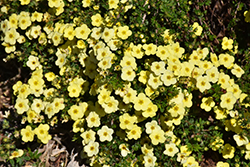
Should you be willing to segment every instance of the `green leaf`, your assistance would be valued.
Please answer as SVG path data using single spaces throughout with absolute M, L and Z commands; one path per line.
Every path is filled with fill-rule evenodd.
M 10 162 L 11 166 L 15 166 L 15 161 L 12 159 L 10 159 Z

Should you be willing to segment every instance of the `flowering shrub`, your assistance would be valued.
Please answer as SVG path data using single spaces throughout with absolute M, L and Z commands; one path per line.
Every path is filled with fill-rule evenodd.
M 214 154 L 220 157 L 216 166 L 243 165 L 250 165 L 247 161 L 250 159 L 249 125 L 249 87 L 241 88 L 241 78 L 247 73 L 235 58 L 239 55 L 237 41 L 225 35 L 217 46 L 206 45 L 202 39 L 210 35 L 213 41 L 213 35 L 208 33 L 207 27 L 198 20 L 189 26 L 190 20 L 182 12 L 190 12 L 194 4 L 185 0 L 181 1 L 180 19 L 176 20 L 178 12 L 169 13 L 169 5 L 175 11 L 175 1 L 115 0 L 102 1 L 94 0 L 39 0 L 35 1 L 23 0 L 12 0 L 9 5 L 3 1 L 1 20 L 2 44 L 6 53 L 11 54 L 5 60 L 16 58 L 23 63 L 23 67 L 28 67 L 31 73 L 27 81 L 19 81 L 13 85 L 13 92 L 15 96 L 14 114 L 19 120 L 16 138 L 25 143 L 32 142 L 39 142 L 46 144 L 54 137 L 59 130 L 69 126 L 72 136 L 72 142 L 82 144 L 82 159 L 87 159 L 88 165 L 125 166 L 175 166 L 200 166 L 204 161 L 205 154 Z M 14 165 L 13 158 L 22 156 L 23 152 L 19 150 L 12 152 L 8 160 Z M 165 22 L 170 18 L 173 25 L 169 26 Z M 205 1 L 201 6 L 210 4 L 210 1 Z M 11 116 L 6 116 L 7 120 L 11 121 Z M 249 11 L 245 15 L 247 20 Z M 204 43 L 198 46 L 198 42 Z

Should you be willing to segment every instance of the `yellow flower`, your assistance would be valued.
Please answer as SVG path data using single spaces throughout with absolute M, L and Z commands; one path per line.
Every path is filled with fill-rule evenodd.
M 39 90 L 43 88 L 44 84 L 44 80 L 43 79 L 38 77 L 39 76 L 33 76 L 28 80 L 29 86 L 30 84 L 30 89 L 33 90 Z
M 102 106 L 103 107 L 105 112 L 109 114 L 117 111 L 118 109 L 118 104 L 119 104 L 118 100 L 116 100 L 112 95 L 108 100 L 103 103 Z
M 85 8 L 90 6 L 92 0 L 82 0 L 82 6 Z
M 144 93 L 139 93 L 137 97 L 135 98 L 134 103 L 134 108 L 138 111 L 142 110 L 146 110 L 151 101 Z
M 236 142 L 236 143 L 239 147 L 243 145 L 247 145 L 249 142 L 248 138 L 246 136 L 242 135 L 235 134 L 233 137 Z
M 53 81 L 56 77 L 56 76 L 53 72 L 49 72 L 45 74 L 46 79 L 49 81 Z
M 187 158 L 187 160 L 183 165 L 183 167 L 192 167 L 190 166 L 195 167 L 199 167 L 199 165 L 197 161 L 194 160 L 196 159 L 192 156 L 191 156 Z
M 20 16 L 18 23 L 19 27 L 23 30 L 27 29 L 31 24 L 31 21 L 30 16 Z
M 133 139 L 137 140 L 138 139 L 141 137 L 141 133 L 142 133 L 141 127 L 138 126 L 134 124 L 133 126 L 132 124 L 132 130 L 131 128 L 128 132 L 127 130 L 127 135 L 128 139 L 131 139 L 129 140 Z
M 216 67 L 220 66 L 220 64 L 218 60 L 218 58 L 215 53 L 210 53 L 210 59 L 214 66 Z
M 95 127 L 99 127 L 100 125 L 100 118 L 98 114 L 95 114 L 97 113 L 93 111 L 91 112 L 90 112 L 86 119 L 87 123 L 87 126 L 90 128 Z
M 219 74 L 219 78 L 217 83 L 222 85 L 219 85 L 224 89 L 228 89 L 226 88 L 230 87 L 230 82 L 229 84 L 230 76 L 222 72 L 222 73 Z
M 217 67 L 213 67 L 211 68 L 206 71 L 207 77 L 208 75 L 208 80 L 212 82 L 212 83 L 216 83 L 218 81 L 219 77 L 219 72 Z
M 112 139 L 112 135 L 114 131 L 112 128 L 108 128 L 108 126 L 104 125 L 105 126 L 101 126 L 103 127 L 97 131 L 97 133 L 99 136 L 99 138 L 101 142 L 108 141 L 110 142 Z
M 37 136 L 39 140 L 40 139 L 44 144 L 47 144 L 50 139 L 51 139 L 51 135 L 49 135 L 48 131 L 50 127 L 49 126 L 48 124 L 40 124 L 36 129 L 35 127 L 34 132 Z
M 54 45 L 54 46 L 58 46 L 61 42 L 62 40 L 62 36 L 63 34 L 56 31 L 52 33 L 52 41 Z
M 87 153 L 88 157 L 91 157 L 98 154 L 99 150 L 99 143 L 97 142 L 91 141 L 88 143 L 89 144 L 84 147 L 84 151 Z
M 64 30 L 64 37 L 70 39 L 68 40 L 73 40 L 76 33 L 73 26 L 71 25 L 67 26 Z
M 42 110 L 44 109 L 44 105 L 41 99 L 33 99 L 33 102 L 31 106 L 31 109 L 37 113 L 38 115 L 41 111 Z
M 221 99 L 220 106 L 223 108 L 225 108 L 229 110 L 233 109 L 234 105 L 235 104 L 237 99 L 235 98 L 232 92 L 228 92 L 226 93 L 222 95 L 221 94 Z
M 24 152 L 24 151 L 20 149 L 16 151 L 15 152 L 14 150 L 9 158 L 10 159 L 17 158 L 22 156 Z
M 105 28 L 102 34 L 101 38 L 104 39 L 104 40 L 107 44 L 115 35 L 115 31 L 112 27 L 111 29 L 105 27 Z
M 15 45 L 17 39 L 18 39 L 20 35 L 16 30 L 15 28 L 12 28 L 8 30 L 5 34 L 4 40 L 7 44 L 14 45 Z
M 150 117 L 151 117 L 151 118 L 155 116 L 158 109 L 157 105 L 156 105 L 151 102 L 150 102 L 147 108 L 147 109 L 142 112 L 143 117 L 147 118 Z
M 157 61 L 153 62 L 150 68 L 153 73 L 154 71 L 154 74 L 158 76 L 162 74 L 163 72 L 164 74 L 165 68 L 165 62 L 163 61 L 155 62 Z
M 173 39 L 174 35 L 170 35 L 169 30 L 170 29 L 167 29 L 163 32 L 165 33 L 161 35 L 163 38 L 165 43 L 171 43 L 169 44 L 173 43 Z
M 18 89 L 18 96 L 16 97 L 24 99 L 27 98 L 30 93 L 31 93 L 30 86 L 26 84 L 21 85 Z
M 47 98 L 51 96 L 53 96 L 53 94 L 55 90 L 54 88 L 48 88 L 50 89 L 46 89 L 43 93 L 43 95 Z
M 234 60 L 235 60 L 233 56 L 230 56 L 230 55 L 226 53 L 227 54 L 220 54 L 219 56 L 219 60 L 220 64 L 225 66 L 225 67 L 229 69 L 229 67 L 230 69 L 233 64 Z
M 60 1 L 62 0 L 48 0 L 48 4 L 50 8 L 54 8 L 52 7 L 58 8 L 60 5 Z
M 167 70 L 169 70 L 173 72 L 175 74 L 173 75 L 179 76 L 180 75 L 181 67 L 182 69 L 182 64 L 179 62 L 174 62 L 176 63 L 172 62 L 169 62 L 168 65 Z M 191 70 L 190 69 L 188 66 L 187 69 L 187 70 Z M 186 71 L 188 72 L 190 71 Z
M 91 37 L 97 40 L 101 37 L 102 33 L 101 32 L 102 28 L 100 27 L 94 27 L 92 30 Z
M 195 35 L 200 36 L 203 30 L 203 29 L 197 22 L 193 22 L 195 23 L 192 25 L 193 32 L 194 30 Z
M 186 107 L 190 108 L 192 105 L 193 104 L 192 101 L 193 96 L 192 93 L 188 93 L 188 92 L 185 88 L 184 93 L 184 98 L 182 102 L 183 102 L 183 106 Z
M 249 160 L 250 158 L 250 151 L 246 151 L 245 158 L 247 160 Z M 250 13 L 250 12 L 249 11 L 249 13 Z
M 223 158 L 228 159 L 232 159 L 234 156 L 235 148 L 229 144 L 227 144 L 229 143 L 225 144 L 223 150 L 222 149 L 222 154 Z
M 47 115 L 49 119 L 52 118 L 53 115 L 57 113 L 55 112 L 53 104 L 49 103 L 48 103 L 45 108 L 45 111 L 44 111 L 46 115 Z
M 174 43 L 170 45 L 171 47 L 170 51 L 169 49 L 170 52 L 174 57 L 181 58 L 183 54 L 185 51 L 185 49 L 181 47 L 180 48 L 179 42 L 175 42 L 177 43 Z
M 166 139 L 164 135 L 165 135 L 164 131 L 161 129 L 155 129 L 149 136 L 153 145 L 158 145 L 160 143 L 164 143 Z
M 102 25 L 103 21 L 103 20 L 102 16 L 98 13 L 92 16 L 91 17 L 91 21 L 93 22 L 91 22 L 93 26 L 100 27 Z
M 59 3 L 61 3 L 58 5 L 60 6 L 56 8 L 56 12 L 55 15 L 57 16 L 64 12 L 64 5 L 65 7 L 64 1 L 61 0 Z
M 37 38 L 40 36 L 41 32 L 41 26 L 39 25 L 35 26 L 32 26 L 30 30 L 30 35 L 31 37 L 36 39 Z
M 160 76 L 156 76 L 156 77 L 151 73 L 149 76 L 148 85 L 152 87 L 153 89 L 157 89 L 159 86 L 163 84 L 161 80 L 160 81 Z
M 22 86 L 22 82 L 20 81 L 17 82 L 17 83 L 12 86 L 13 92 L 14 90 L 14 95 L 16 95 L 18 91 L 18 89 Z
M 131 88 L 128 88 L 127 92 L 126 93 L 123 97 L 123 101 L 126 105 L 127 104 L 131 102 L 133 102 L 136 97 L 137 93 L 137 91 Z
M 197 80 L 196 87 L 201 91 L 199 92 L 204 92 L 206 90 L 211 88 L 211 84 L 210 84 L 207 76 L 202 77 L 204 76 L 199 76 L 198 78 L 197 76 Z
M 150 72 L 148 71 L 146 71 L 142 70 L 139 74 L 139 78 L 138 79 L 141 83 L 146 84 L 148 80 Z
M 98 65 L 102 70 L 106 70 L 110 68 L 112 65 L 112 58 L 107 56 L 103 58 L 98 64 Z
M 243 69 L 239 66 L 236 64 L 234 64 L 232 71 L 231 69 L 232 74 L 233 74 L 238 78 L 239 78 L 245 73 Z
M 132 67 L 131 66 L 127 66 L 122 68 L 122 72 L 121 76 L 122 80 L 127 81 L 133 81 L 136 76 L 136 74 Z
M 69 85 L 67 89 L 69 93 L 69 96 L 72 97 L 78 97 L 80 95 L 81 89 L 80 85 L 73 83 Z
M 128 29 L 130 28 L 127 26 L 120 26 L 122 27 L 118 27 L 118 29 L 117 36 L 122 39 L 124 40 L 128 38 L 128 37 L 132 35 L 132 31 Z
M 87 39 L 89 34 L 90 34 L 91 31 L 86 24 L 82 24 L 81 26 L 76 28 L 75 30 L 76 34 L 75 34 L 78 39 L 82 39 L 86 40 Z
M 16 102 L 14 107 L 16 108 L 18 114 L 22 114 L 26 111 L 28 111 L 29 107 L 28 102 L 29 104 L 29 100 L 28 99 L 24 99 L 18 98 L 17 97 Z
M 202 100 L 201 106 L 200 107 L 206 111 L 207 111 L 207 112 L 211 110 L 211 108 L 215 106 L 215 102 L 214 102 L 212 97 L 203 97 Z
M 75 121 L 73 125 L 73 132 L 76 133 L 80 131 L 81 133 L 84 132 L 84 119 L 79 119 Z
M 193 50 L 191 55 L 189 57 L 189 62 L 194 63 L 192 64 L 198 65 L 200 62 L 202 58 L 202 55 L 198 54 L 199 53 L 195 50 Z
M 238 99 L 239 99 L 242 92 L 238 84 L 233 84 L 233 85 L 229 87 L 225 90 L 227 90 L 227 92 L 232 92 L 235 98 Z
M 210 148 L 211 147 L 213 151 L 217 151 L 219 148 L 223 146 L 224 142 L 224 140 L 220 138 L 217 137 L 215 140 L 216 141 L 214 141 L 210 144 Z
M 34 138 L 34 132 L 32 130 L 31 126 L 27 125 L 25 129 L 21 129 L 22 140 L 25 142 L 29 142 L 28 141 L 32 142 Z
M 231 39 L 226 38 L 228 37 L 224 37 L 222 40 L 222 49 L 224 50 L 229 49 L 230 51 L 233 47 L 233 40 Z
M 81 119 L 83 117 L 84 113 L 82 112 L 82 108 L 81 107 L 76 105 L 72 105 L 68 111 L 68 113 L 75 122 L 77 119 Z
M 245 19 L 246 22 L 250 22 L 250 9 L 249 11 L 245 11 L 244 13 Z
M 112 51 L 116 51 L 119 47 L 120 46 L 119 43 L 120 40 L 116 39 L 111 39 L 107 44 L 110 48 Z
M 142 46 L 141 44 L 137 44 L 139 45 L 134 45 L 132 48 L 132 53 L 131 53 L 133 57 L 138 58 L 136 59 L 141 59 L 144 55 L 144 53 L 142 49 L 141 50 Z
M 111 91 L 110 91 L 106 89 L 102 89 L 97 97 L 98 99 L 98 103 L 101 105 L 108 101 L 109 101 L 110 97 Z
M 96 132 L 91 129 L 89 129 L 89 130 L 84 132 L 80 135 L 83 139 L 82 143 L 83 145 L 87 144 L 91 141 L 95 141 L 96 138 L 95 137 Z
M 47 43 L 47 37 L 45 33 L 41 33 L 38 39 L 38 43 L 42 45 L 48 44 Z
M 188 149 L 187 145 L 182 145 L 180 148 L 180 152 L 183 153 L 185 153 L 186 156 L 189 156 L 192 152 L 192 151 Z
M 185 111 L 185 109 L 182 103 L 178 104 L 177 104 L 173 107 L 168 110 L 168 111 L 171 115 L 172 117 L 176 117 L 180 115 L 184 115 Z
M 178 94 L 172 98 L 169 102 L 169 104 L 174 103 L 182 106 L 183 104 L 182 103 L 184 98 L 184 94 L 182 93 L 182 89 L 179 87 L 177 87 L 178 91 Z
M 230 167 L 230 165 L 226 162 L 219 161 L 216 165 L 216 167 Z
M 66 54 L 59 54 L 57 55 L 57 59 L 55 63 L 60 69 L 61 69 L 66 62 Z
M 201 56 L 201 59 L 205 59 L 209 52 L 208 48 L 206 47 L 202 49 L 201 48 L 197 48 L 197 51 L 196 49 L 198 56 Z
M 147 122 L 145 125 L 146 129 L 146 133 L 149 134 L 150 134 L 154 131 L 157 130 L 161 130 L 161 128 L 155 120 L 150 121 L 152 122 Z
M 223 119 L 227 117 L 227 114 L 226 109 L 220 108 L 222 107 L 215 106 L 214 109 L 215 114 L 216 112 L 216 117 L 214 118 L 219 119 Z
M 27 119 L 29 123 L 32 123 L 37 115 L 38 114 L 34 111 L 30 109 L 27 111 Z
M 108 1 L 109 5 L 109 9 L 114 9 L 118 8 L 118 6 L 119 0 L 110 0 Z
M 136 63 L 136 59 L 134 57 L 130 56 L 124 56 L 120 62 L 121 67 L 128 67 L 129 66 L 133 68 L 131 69 L 136 69 L 137 65 Z
M 191 77 L 192 72 L 194 68 L 194 64 L 193 64 L 189 62 L 184 62 L 180 64 L 182 65 L 181 66 L 180 75 L 182 76 L 186 76 Z
M 155 44 L 151 43 L 149 44 L 145 44 L 142 46 L 145 51 L 145 54 L 149 56 L 149 55 L 153 55 L 156 54 L 157 46 Z
M 12 16 L 9 17 L 9 28 L 12 28 L 17 29 L 18 27 L 18 22 L 19 16 L 14 13 L 10 15 Z
M 126 129 L 130 130 L 132 129 L 134 124 L 137 120 L 136 116 L 131 116 L 127 113 L 122 114 L 124 115 L 119 116 L 120 125 L 121 129 Z
M 188 157 L 187 157 L 185 153 L 178 153 L 177 156 L 177 161 L 181 163 L 182 164 L 186 162 Z
M 124 157 L 126 157 L 128 153 L 130 153 L 129 149 L 128 148 L 125 144 L 121 144 L 120 143 L 119 148 L 121 151 L 121 155 Z
M 32 12 L 31 19 L 32 22 L 36 21 L 41 22 L 43 17 L 43 13 L 42 13 L 35 11 L 33 14 Z
M 169 70 L 164 70 L 163 74 L 161 75 L 161 79 L 163 82 L 165 86 L 169 86 L 175 84 L 177 81 L 175 77 L 174 76 L 173 72 Z
M 101 48 L 97 50 L 97 54 L 96 59 L 99 61 L 103 59 L 105 57 L 110 57 L 112 53 L 109 48 L 108 46 Z
M 172 157 L 177 153 L 179 152 L 179 150 L 177 146 L 175 145 L 177 144 L 171 143 L 169 144 L 165 144 L 165 151 L 163 152 L 164 154 L 169 156 Z
M 213 65 L 210 61 L 204 60 L 202 61 L 201 61 L 197 64 L 203 71 L 204 69 L 204 73 L 205 72 L 213 67 Z
M 28 68 L 29 66 L 31 70 L 34 70 L 40 65 L 39 58 L 32 55 L 30 55 L 26 64 L 27 64 Z
M 15 45 L 11 45 L 5 42 L 2 43 L 2 44 L 5 48 L 5 52 L 8 53 L 14 52 L 16 50 L 16 46 Z
M 64 109 L 65 107 L 64 103 L 64 99 L 62 98 L 54 98 L 54 101 L 52 103 L 53 108 L 55 113 L 58 113 L 59 111 Z
M 141 150 L 144 155 L 150 154 L 154 154 L 153 153 L 154 148 L 151 146 L 150 147 L 147 143 L 142 146 L 144 147 L 141 147 Z
M 143 157 L 144 161 L 144 167 L 151 167 L 155 166 L 155 163 L 157 159 L 153 154 L 148 154 Z
M 161 45 L 157 47 L 156 56 L 160 58 L 162 60 L 167 60 L 167 59 L 169 56 L 169 52 L 167 46 L 163 46 Z
M 77 43 L 77 47 L 80 49 L 85 49 L 86 47 L 85 42 L 82 40 L 78 40 Z M 82 57 L 80 55 L 82 54 L 79 54 L 78 57 Z
M 225 130 L 228 131 L 232 131 L 236 133 L 241 133 L 242 131 L 242 129 L 240 125 L 239 121 L 234 118 L 230 118 L 232 119 L 225 120 L 224 126 L 225 124 Z

